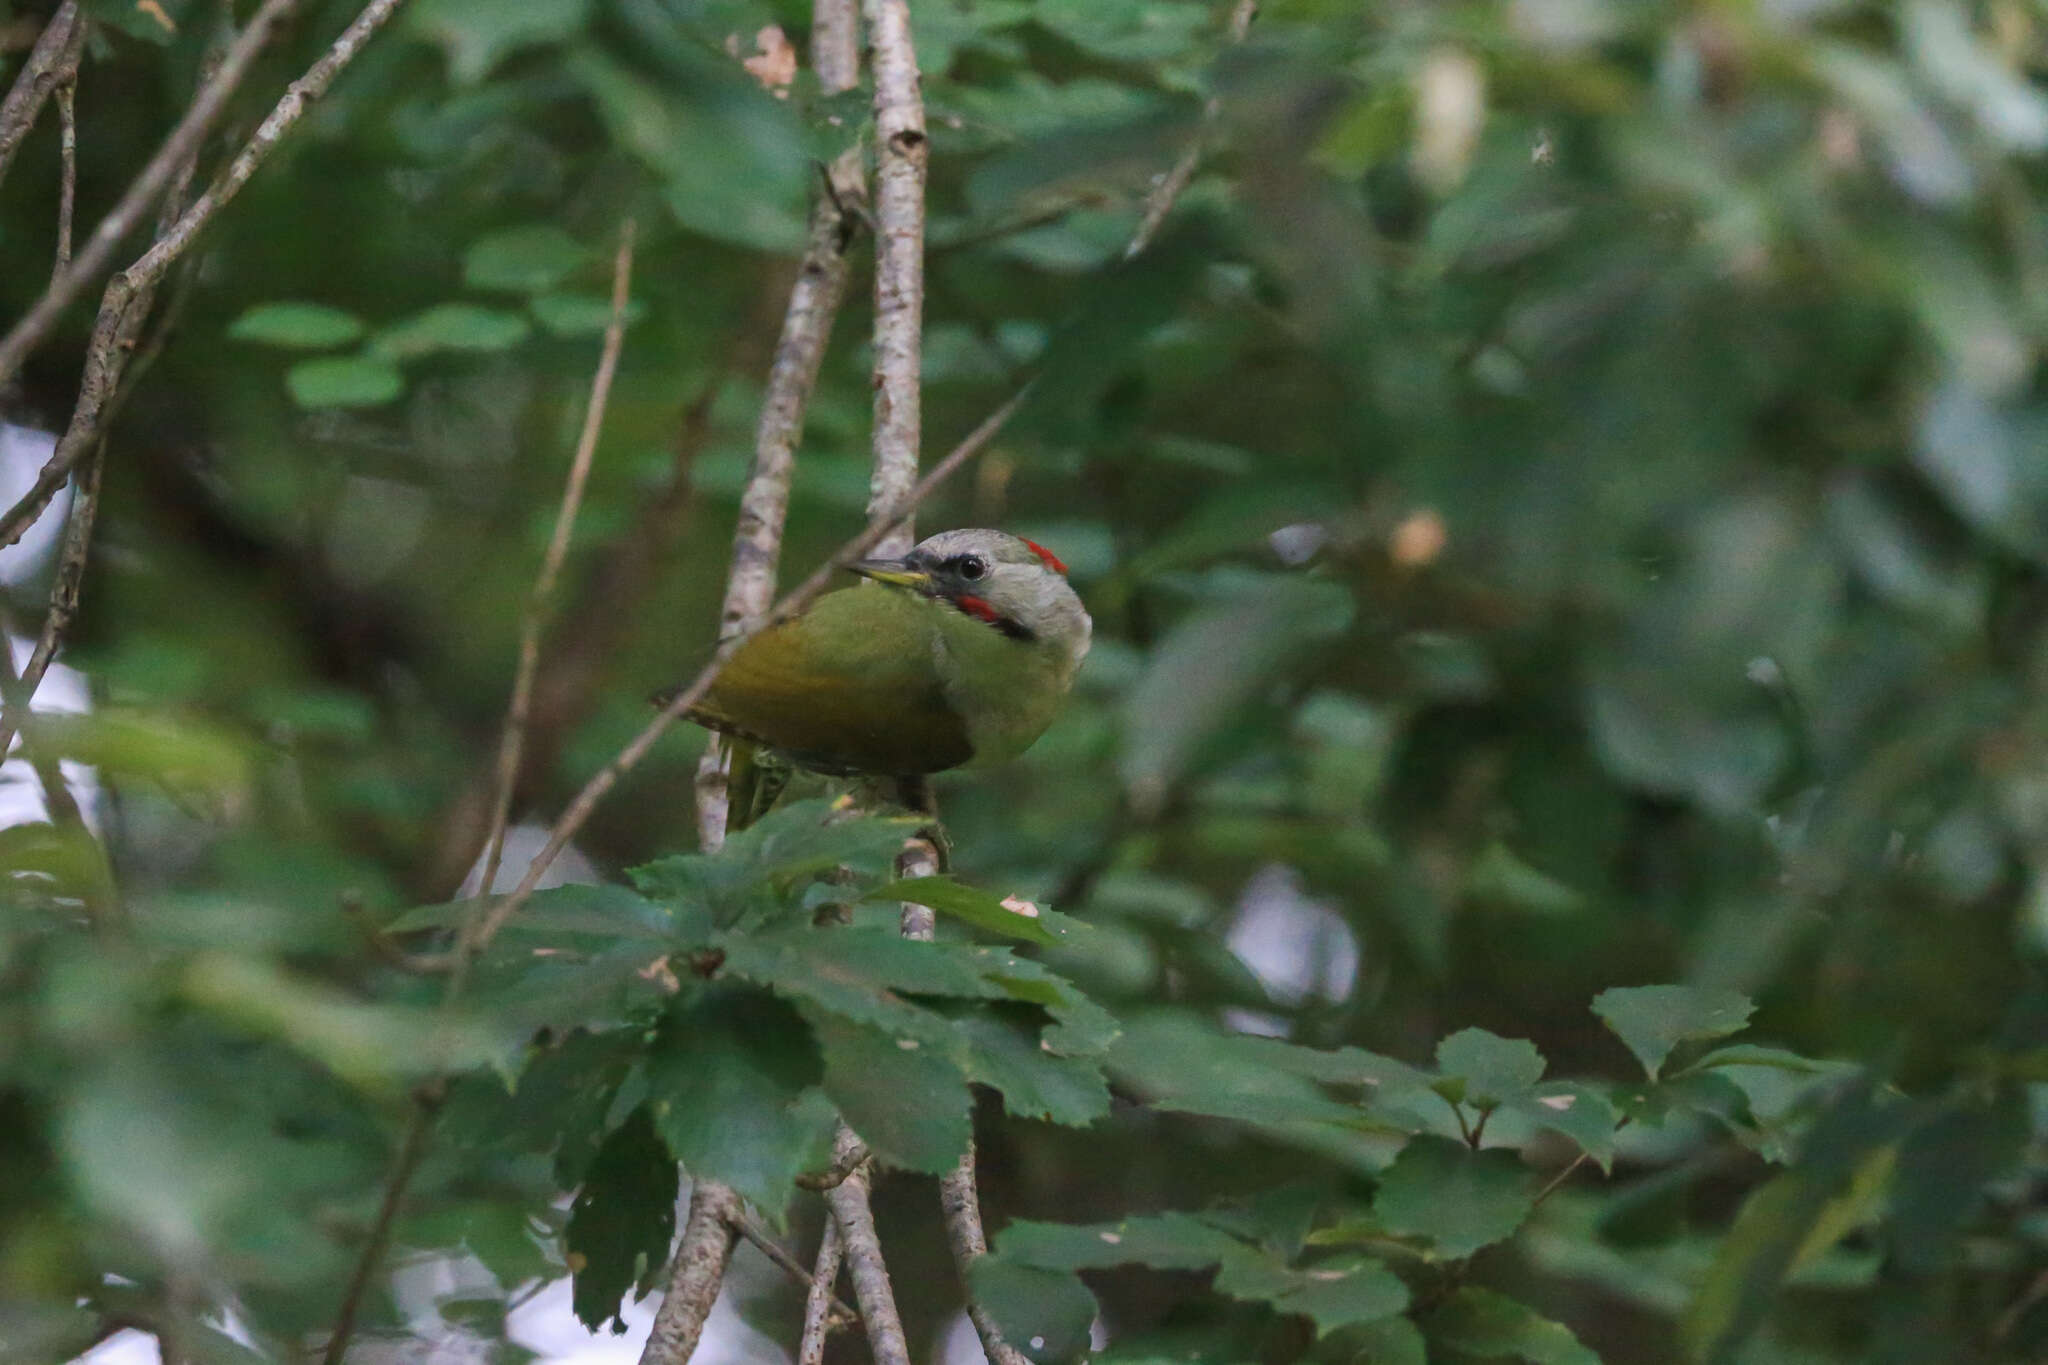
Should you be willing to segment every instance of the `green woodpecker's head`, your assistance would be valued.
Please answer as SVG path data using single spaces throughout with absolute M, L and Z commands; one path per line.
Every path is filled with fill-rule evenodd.
M 1032 542 L 994 529 L 970 528 L 939 533 L 923 541 L 901 560 L 866 560 L 849 566 L 854 573 L 937 599 L 1010 638 L 1063 653 L 1071 665 L 1078 664 L 1090 645 L 1091 621 L 1076 592 L 1067 584 L 1065 565 L 1049 551 Z

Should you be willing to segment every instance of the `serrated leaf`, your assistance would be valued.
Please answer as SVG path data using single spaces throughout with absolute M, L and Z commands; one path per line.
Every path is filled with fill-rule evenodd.
M 1536 1188 L 1535 1177 L 1513 1154 L 1498 1149 L 1475 1151 L 1455 1140 L 1426 1135 L 1413 1138 L 1381 1176 L 1373 1207 L 1374 1216 L 1392 1232 L 1429 1238 L 1444 1258 L 1462 1258 L 1513 1235 L 1532 1207 Z
M 1170 1212 L 1129 1218 L 1117 1222 L 1080 1225 L 1014 1219 L 995 1239 L 999 1254 L 1018 1263 L 1060 1270 L 1098 1269 L 1125 1264 L 1140 1264 L 1159 1269 L 1199 1270 L 1237 1254 L 1244 1246 L 1238 1240 L 1186 1213 Z
M 1110 1099 L 1100 1059 L 1057 1055 L 1041 1045 L 1038 1031 L 979 1010 L 955 1017 L 950 1026 L 964 1048 L 963 1059 L 968 1078 L 1002 1092 L 1006 1112 L 1014 1116 L 1074 1126 L 1088 1126 L 1109 1113 Z
M 372 353 L 387 360 L 404 360 L 445 351 L 482 352 L 505 350 L 526 339 L 531 327 L 521 314 L 467 303 L 439 304 L 380 330 L 369 342 Z
M 1463 1100 L 1480 1109 L 1488 1109 L 1527 1093 L 1542 1079 L 1546 1062 L 1533 1044 L 1523 1039 L 1504 1039 L 1481 1028 L 1466 1028 L 1441 1040 L 1436 1053 L 1437 1066 L 1447 1077 L 1454 1076 L 1464 1080 Z
M 1000 896 L 961 883 L 948 876 L 929 876 L 889 883 L 868 893 L 864 899 L 871 901 L 906 901 L 927 907 L 968 924 L 993 933 L 1043 945 L 1057 943 L 1057 937 L 1037 918 L 1009 909 Z
M 845 866 L 858 881 L 886 879 L 904 839 L 916 830 L 916 819 L 874 815 L 841 818 L 826 800 L 807 800 L 780 807 L 749 828 L 732 835 L 718 853 L 676 855 L 633 868 L 628 874 L 642 894 L 666 904 L 703 906 L 720 926 L 763 924 L 804 910 L 799 893 L 813 880 Z
M 301 349 L 319 349 L 351 343 L 362 334 L 365 325 L 354 314 L 322 304 L 303 302 L 279 301 L 257 305 L 245 311 L 230 324 L 227 333 L 230 338 L 271 346 Z
M 909 1169 L 936 1174 L 951 1171 L 971 1139 L 971 1100 L 963 1073 L 939 1048 L 915 1037 L 894 1034 L 813 1010 L 809 1014 L 824 1057 L 824 1089 L 854 1132 L 886 1162 Z M 835 931 L 820 936 L 850 935 L 851 931 Z
M 551 288 L 583 265 L 590 253 L 564 230 L 552 224 L 531 224 L 494 231 L 472 242 L 463 257 L 463 283 L 470 288 L 534 294 Z M 604 305 L 608 317 L 609 302 Z
M 1606 989 L 1592 1000 L 1592 1009 L 1635 1055 L 1652 1081 L 1656 1080 L 1665 1061 L 1680 1043 L 1728 1036 L 1743 1029 L 1755 1007 L 1748 998 L 1735 991 L 1674 985 Z
M 1580 1343 L 1568 1329 L 1507 1296 L 1485 1289 L 1462 1288 L 1425 1320 L 1429 1339 L 1481 1358 L 1514 1357 L 1534 1365 L 1601 1365 L 1598 1355 Z
M 674 1230 L 675 1205 L 679 1189 L 677 1166 L 656 1131 L 648 1109 L 640 1106 L 599 1147 L 571 1209 L 564 1240 L 573 1274 L 572 1302 L 577 1318 L 593 1332 L 610 1320 L 614 1333 L 623 1333 L 627 1327 L 619 1312 L 623 1298 L 643 1277 L 658 1271 L 666 1259 Z
M 528 305 L 537 321 L 551 334 L 561 337 L 595 336 L 604 333 L 610 325 L 612 306 L 610 299 L 594 294 L 568 293 L 544 293 L 530 298 Z M 624 324 L 629 327 L 645 315 L 646 307 L 639 300 L 629 299 L 623 311 Z
M 556 1178 L 565 1189 L 578 1184 L 604 1138 L 604 1124 L 614 1097 L 642 1046 L 638 1029 L 600 1031 L 573 1030 L 558 1042 L 530 1049 L 512 1085 L 495 1075 L 479 1072 L 460 1077 L 452 1085 L 440 1113 L 439 1131 L 455 1144 L 483 1150 L 553 1154 Z
M 1305 1122 L 1350 1123 L 1359 1116 L 1356 1108 L 1325 1095 L 1312 1081 L 1271 1064 L 1274 1050 L 1256 1045 L 1264 1040 L 1239 1039 L 1224 1033 L 1210 1021 L 1176 1013 L 1160 1012 L 1125 1020 L 1123 1033 L 1110 1052 L 1110 1067 L 1121 1083 L 1144 1097 L 1151 1107 L 1269 1125 Z
M 664 1020 L 647 1057 L 648 1103 L 658 1132 L 693 1180 L 708 1179 L 732 1186 L 772 1219 L 777 1221 L 812 1141 L 812 1129 L 794 1110 L 800 1094 L 823 1076 L 818 1049 L 805 1022 L 786 1004 L 763 991 L 725 986 L 706 991 Z
M 379 407 L 403 394 L 404 378 L 396 368 L 382 360 L 366 356 L 311 359 L 291 366 L 284 379 L 294 402 L 305 409 Z
M 967 1276 L 974 1302 L 994 1318 L 1006 1341 L 1035 1362 L 1059 1362 L 1077 1359 L 1087 1351 L 1097 1306 L 1094 1296 L 1074 1273 L 1019 1264 L 997 1255 L 983 1255 L 974 1261 Z

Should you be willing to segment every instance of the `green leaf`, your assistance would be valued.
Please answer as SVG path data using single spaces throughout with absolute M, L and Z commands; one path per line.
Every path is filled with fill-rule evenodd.
M 600 1145 L 572 1206 L 564 1240 L 573 1274 L 572 1304 L 578 1320 L 594 1332 L 609 1320 L 615 1334 L 627 1329 L 619 1312 L 624 1296 L 643 1280 L 660 1273 L 673 1235 L 679 1183 L 676 1163 L 658 1135 L 648 1109 L 642 1105 Z
M 1469 1028 L 1442 1039 L 1436 1053 L 1438 1067 L 1444 1075 L 1464 1079 L 1464 1101 L 1483 1111 L 1526 1094 L 1541 1080 L 1546 1061 L 1532 1043 L 1519 1039 L 1504 1039 L 1482 1029 Z
M 763 991 L 734 986 L 706 990 L 665 1018 L 646 1061 L 649 1104 L 657 1131 L 694 1180 L 712 1180 L 732 1186 L 774 1221 L 778 1219 L 813 1138 L 811 1127 L 794 1110 L 800 1094 L 823 1076 L 818 1049 L 805 1022 L 788 1005 Z
M 594 294 L 566 293 L 545 293 L 530 298 L 528 306 L 543 328 L 557 337 L 579 337 L 601 335 L 610 325 L 612 307 L 610 299 Z M 624 322 L 629 327 L 645 315 L 646 308 L 639 300 L 629 299 L 624 310 Z
M 1728 990 L 1671 985 L 1607 989 L 1594 998 L 1591 1009 L 1620 1037 L 1654 1082 L 1667 1058 L 1680 1043 L 1728 1036 L 1744 1028 L 1755 1006 L 1746 996 Z
M 1213 1022 L 1163 1010 L 1128 1019 L 1110 1057 L 1111 1068 L 1121 1083 L 1144 1097 L 1152 1107 L 1270 1125 L 1304 1122 L 1349 1123 L 1360 1117 L 1357 1108 L 1327 1096 L 1314 1082 L 1272 1064 L 1278 1049 L 1266 1045 L 1269 1040 L 1239 1038 L 1223 1033 Z
M 1005 1339 L 1034 1362 L 1061 1362 L 1080 1358 L 1089 1348 L 1091 1327 L 1098 1310 L 1094 1296 L 1073 1272 L 1019 1264 L 997 1255 L 984 1255 L 974 1261 L 967 1276 L 974 1301 L 994 1318 Z
M 1118 1222 L 1084 1225 L 1014 1220 L 996 1238 L 997 1252 L 1016 1263 L 1062 1270 L 1097 1269 L 1136 1263 L 1159 1269 L 1199 1270 L 1238 1254 L 1245 1248 L 1237 1239 L 1185 1213 L 1172 1212 L 1127 1218 Z
M 929 876 L 889 883 L 868 893 L 864 899 L 871 901 L 906 901 L 928 907 L 978 928 L 998 934 L 1039 944 L 1053 944 L 1059 940 L 1038 918 L 1009 909 L 1001 896 L 962 884 L 948 876 Z
M 530 334 L 530 326 L 521 314 L 465 303 L 439 304 L 400 322 L 379 330 L 370 343 L 371 353 L 388 360 L 404 360 L 445 351 L 482 352 L 504 350 L 524 340 Z
M 564 230 L 552 224 L 532 224 L 490 232 L 472 243 L 463 257 L 463 283 L 469 288 L 533 294 L 550 289 L 584 264 L 590 253 Z
M 644 895 L 669 904 L 704 906 L 720 926 L 763 923 L 802 911 L 807 930 L 809 914 L 799 895 L 812 881 L 846 867 L 858 881 L 886 879 L 904 839 L 916 831 L 915 818 L 874 815 L 846 817 L 825 800 L 806 800 L 779 807 L 756 824 L 731 836 L 719 853 L 675 855 L 632 869 L 629 876 Z
M 440 1113 L 439 1131 L 452 1143 L 487 1151 L 553 1153 L 556 1179 L 564 1189 L 577 1185 L 605 1137 L 605 1123 L 615 1095 L 643 1045 L 638 1028 L 598 1032 L 576 1029 L 557 1041 L 532 1048 L 511 1087 L 495 1074 L 477 1072 L 455 1079 Z
M 370 355 L 306 360 L 291 366 L 284 379 L 294 402 L 305 409 L 378 407 L 400 396 L 404 389 L 404 378 L 395 367 Z
M 1513 1357 L 1537 1365 L 1600 1365 L 1599 1356 L 1581 1344 L 1567 1328 L 1538 1314 L 1521 1303 L 1493 1291 L 1470 1287 L 1458 1290 L 1449 1300 L 1429 1315 L 1426 1325 L 1430 1340 L 1481 1358 Z
M 1429 1365 L 1425 1340 L 1419 1328 L 1407 1317 L 1389 1317 L 1356 1329 L 1346 1335 L 1346 1345 L 1357 1353 L 1353 1356 L 1354 1365 Z
M 908 1169 L 937 1174 L 952 1170 L 971 1138 L 970 1097 L 962 1071 L 937 1048 L 916 1037 L 896 1035 L 814 1011 L 810 1016 L 824 1056 L 824 1088 L 850 1127 L 885 1161 Z M 828 931 L 823 937 L 850 936 L 852 931 Z
M 365 325 L 353 314 L 318 303 L 280 301 L 257 305 L 245 311 L 229 325 L 228 334 L 231 338 L 272 346 L 299 349 L 319 349 L 351 343 L 362 334 Z
M 1536 1189 L 1535 1176 L 1511 1153 L 1497 1149 L 1476 1151 L 1455 1140 L 1426 1135 L 1412 1139 L 1381 1176 L 1372 1211 L 1390 1231 L 1429 1238 L 1444 1258 L 1462 1258 L 1513 1235 L 1532 1207 Z
M 1610 1171 L 1615 1149 L 1615 1136 L 1620 1117 L 1607 1096 L 1583 1084 L 1548 1083 L 1507 1103 L 1506 1110 L 1520 1116 L 1534 1127 L 1552 1130 L 1572 1140 L 1605 1172 Z
M 1109 1114 L 1110 1098 L 1100 1059 L 1058 1055 L 1042 1046 L 1038 1031 L 980 1009 L 954 1018 L 951 1028 L 965 1046 L 965 1069 L 970 1080 L 1000 1090 L 1010 1116 L 1084 1127 Z
M 1318 1335 L 1391 1318 L 1408 1308 L 1409 1292 L 1404 1282 L 1377 1259 L 1354 1257 L 1320 1264 L 1296 1271 L 1294 1287 L 1264 1298 L 1279 1312 L 1305 1314 L 1314 1322 Z M 1220 1276 L 1217 1287 L 1224 1288 Z
M 560 42 L 578 34 L 587 22 L 590 0 L 525 0 L 509 5 L 499 0 L 417 0 L 409 9 L 409 23 L 416 34 L 440 45 L 446 53 L 453 78 L 458 84 L 474 84 L 487 75 L 506 57 L 524 48 Z

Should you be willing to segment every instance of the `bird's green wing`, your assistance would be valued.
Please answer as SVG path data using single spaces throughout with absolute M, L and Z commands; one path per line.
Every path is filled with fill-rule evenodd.
M 913 594 L 882 586 L 861 586 L 826 595 L 797 619 L 756 636 L 734 655 L 692 717 L 708 727 L 770 745 L 804 766 L 823 771 L 904 775 L 938 771 L 965 763 L 974 753 L 965 725 L 947 703 L 934 660 L 933 636 L 938 605 Z

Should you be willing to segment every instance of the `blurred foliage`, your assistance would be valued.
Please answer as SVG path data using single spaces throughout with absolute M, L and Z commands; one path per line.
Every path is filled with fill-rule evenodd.
M 525 601 L 581 414 L 618 223 L 639 222 L 633 321 L 543 683 L 522 810 L 546 821 L 709 648 L 754 411 L 819 161 L 858 133 L 864 99 L 763 91 L 739 62 L 770 23 L 801 41 L 809 16 L 791 0 L 414 0 L 220 221 L 175 289 L 176 330 L 114 432 L 101 527 L 70 662 L 90 677 L 97 709 L 37 727 L 40 745 L 98 768 L 102 840 L 43 824 L 0 834 L 0 1356 L 48 1362 L 122 1321 L 183 1332 L 191 1359 L 287 1358 L 331 1324 L 419 1082 L 457 1071 L 394 1244 L 462 1259 L 461 1291 L 434 1309 L 373 1291 L 368 1332 L 399 1348 L 460 1329 L 500 1344 L 509 1304 L 570 1266 L 593 1324 L 659 1271 L 679 1157 L 804 1234 L 818 1206 L 792 1190 L 839 1110 L 895 1165 L 880 1212 L 919 1353 L 958 1307 L 928 1180 L 976 1132 L 995 1248 L 974 1287 L 1042 1360 L 1083 1351 L 1098 1312 L 1108 1361 L 2022 1361 L 2048 1353 L 2048 393 L 2048 8 L 2037 1 L 1270 0 L 1240 46 L 1220 5 L 1119 0 L 913 0 L 933 140 L 926 422 L 935 451 L 1034 374 L 1033 402 L 921 524 L 1002 524 L 1054 547 L 1095 613 L 1098 642 L 1063 718 L 1008 769 L 939 780 L 958 880 L 886 888 L 899 825 L 792 808 L 712 860 L 691 855 L 690 780 L 702 736 L 680 726 L 605 804 L 580 844 L 604 885 L 548 891 L 511 924 L 455 1009 L 379 947 L 428 947 L 455 922 Z M 189 98 L 205 45 L 205 6 L 99 1 L 79 100 L 81 222 L 110 206 Z M 866 492 L 865 264 L 812 404 L 784 563 L 805 570 L 854 527 Z M 56 137 L 46 125 L 23 147 L 0 201 L 1 312 L 27 306 L 53 245 Z M 263 58 L 227 122 L 243 130 L 354 9 L 326 0 Z M 11 419 L 62 423 L 89 319 L 81 307 L 25 372 Z M 1152 248 L 1122 260 L 1148 187 L 1199 136 L 1210 154 Z M 1276 976 L 1245 930 L 1273 902 L 1314 971 Z M 897 940 L 890 901 L 909 894 L 942 912 L 938 944 Z M 0 4 L 10 80 L 38 7 Z M 797 1306 L 770 1296 L 743 1311 L 788 1341 Z

